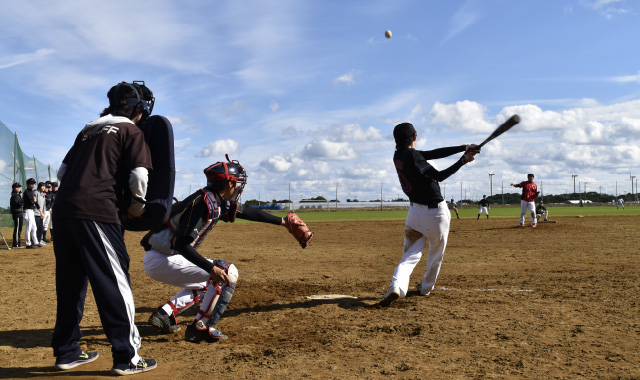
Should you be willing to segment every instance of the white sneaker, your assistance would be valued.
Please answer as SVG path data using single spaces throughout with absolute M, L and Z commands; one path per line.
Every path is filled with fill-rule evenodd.
M 47 244 L 42 240 L 38 243 L 43 246 Z

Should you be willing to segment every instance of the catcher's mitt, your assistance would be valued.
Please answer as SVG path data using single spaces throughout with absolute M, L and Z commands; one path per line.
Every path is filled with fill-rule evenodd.
M 302 248 L 306 248 L 310 242 L 313 237 L 313 233 L 301 219 L 293 212 L 289 212 L 285 218 L 286 226 L 288 230 L 294 237 L 298 241 Z

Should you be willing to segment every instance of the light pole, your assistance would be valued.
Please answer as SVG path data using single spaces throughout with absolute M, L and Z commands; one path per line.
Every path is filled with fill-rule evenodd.
M 572 176 L 574 184 L 574 195 L 576 192 L 576 185 L 575 181 L 576 183 L 575 178 L 579 175 L 572 174 Z
M 631 185 L 632 195 L 632 197 L 634 193 L 635 194 L 633 190 L 634 190 L 634 184 L 633 186 L 634 178 L 636 178 L 636 176 L 634 176 L 630 175 Z M 636 189 L 637 191 L 637 188 Z M 634 198 L 635 200 L 635 197 Z
M 490 196 L 494 195 L 492 193 L 492 178 L 494 174 L 493 172 L 492 174 L 492 170 L 488 172 L 489 177 L 490 181 Z

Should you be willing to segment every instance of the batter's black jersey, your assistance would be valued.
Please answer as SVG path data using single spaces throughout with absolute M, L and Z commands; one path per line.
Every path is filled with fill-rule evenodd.
M 488 200 L 483 198 L 484 199 L 481 199 L 479 203 L 481 207 L 487 207 L 489 206 L 489 202 Z
M 428 151 L 419 151 L 412 148 L 408 148 L 396 150 L 393 159 L 403 192 L 408 196 L 410 201 L 416 203 L 426 205 L 436 205 L 444 200 L 441 194 L 439 183 L 458 171 L 464 165 L 460 159 L 444 171 L 439 171 L 426 161 L 426 160 L 443 158 L 458 153 L 464 152 L 467 147 L 464 145 L 436 149 Z

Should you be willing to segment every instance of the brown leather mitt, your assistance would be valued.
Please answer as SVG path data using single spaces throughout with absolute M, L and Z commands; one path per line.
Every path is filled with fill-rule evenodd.
M 294 237 L 298 241 L 302 248 L 306 248 L 310 242 L 313 237 L 313 233 L 301 219 L 294 212 L 289 212 L 285 219 L 287 229 Z

